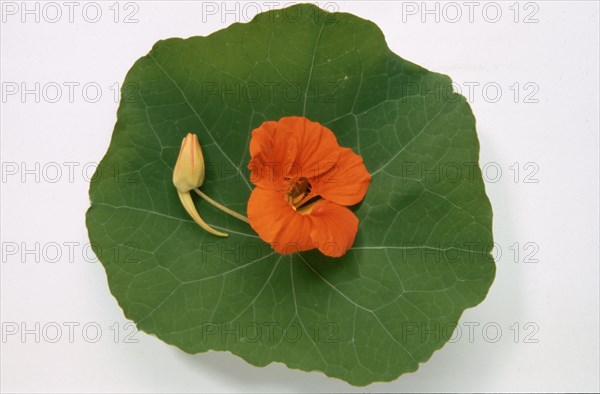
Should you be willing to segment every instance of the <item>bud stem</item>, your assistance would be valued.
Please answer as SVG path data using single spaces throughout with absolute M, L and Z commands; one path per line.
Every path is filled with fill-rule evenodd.
M 193 189 L 197 194 L 208 202 L 215 207 L 221 210 L 226 213 L 227 213 L 236 218 L 247 223 L 249 223 L 249 222 L 248 218 L 222 205 L 209 197 L 197 188 Z
M 178 192 L 178 195 L 184 207 L 188 213 L 197 224 L 205 230 L 210 233 L 217 236 L 223 237 L 227 237 L 228 234 L 217 231 L 212 228 L 201 218 L 196 209 L 189 192 Z

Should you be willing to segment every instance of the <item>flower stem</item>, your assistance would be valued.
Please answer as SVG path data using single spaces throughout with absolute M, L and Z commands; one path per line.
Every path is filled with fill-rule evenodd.
M 247 223 L 249 223 L 248 218 L 224 206 L 212 199 L 197 188 L 193 189 L 197 194 L 208 202 L 215 207 L 221 210 L 226 213 L 227 213 L 236 218 Z
M 184 193 L 178 191 L 178 195 L 185 209 L 195 222 L 201 227 L 208 232 L 214 235 L 221 237 L 227 237 L 228 234 L 216 230 L 212 228 L 202 219 L 197 211 L 192 199 L 190 192 L 182 192 Z

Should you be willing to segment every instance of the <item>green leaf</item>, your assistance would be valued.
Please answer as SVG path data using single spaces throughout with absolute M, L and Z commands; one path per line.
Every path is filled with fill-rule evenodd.
M 260 14 L 250 23 L 233 25 L 207 37 L 173 38 L 156 43 L 151 52 L 137 61 L 126 76 L 112 141 L 91 185 L 87 227 L 94 248 L 106 270 L 110 289 L 125 313 L 139 328 L 190 353 L 225 349 L 260 367 L 276 361 L 297 369 L 322 372 L 355 385 L 392 380 L 404 373 L 414 371 L 448 340 L 462 312 L 484 300 L 495 275 L 492 247 L 492 213 L 478 165 L 479 148 L 473 115 L 464 98 L 452 92 L 451 80 L 398 57 L 388 49 L 381 31 L 373 23 L 345 13 L 328 13 L 308 4 Z M 361 221 L 355 244 L 341 259 L 328 259 L 316 251 L 284 256 L 276 254 L 244 223 L 222 213 L 203 201 L 196 201 L 199 212 L 212 227 L 231 233 L 228 239 L 215 238 L 194 224 L 181 206 L 171 179 L 181 140 L 188 131 L 198 133 L 208 167 L 203 191 L 214 199 L 243 214 L 252 188 L 247 168 L 250 131 L 265 121 L 300 114 L 331 128 L 341 144 L 362 155 L 373 180 L 364 200 L 354 211 Z

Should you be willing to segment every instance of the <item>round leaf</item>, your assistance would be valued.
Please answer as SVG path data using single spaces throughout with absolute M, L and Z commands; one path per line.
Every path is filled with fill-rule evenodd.
M 462 312 L 484 300 L 495 274 L 492 247 L 492 213 L 478 165 L 479 149 L 473 114 L 463 97 L 452 92 L 451 80 L 398 57 L 388 49 L 381 31 L 371 22 L 343 13 L 328 13 L 308 4 L 260 14 L 249 24 L 235 24 L 208 37 L 174 38 L 158 42 L 148 54 L 138 60 L 127 74 L 112 140 L 90 187 L 91 207 L 86 215 L 90 239 L 107 273 L 110 289 L 125 313 L 139 328 L 190 353 L 225 349 L 260 367 L 276 361 L 304 371 L 316 370 L 356 385 L 392 380 L 415 369 L 448 341 Z M 340 144 L 361 155 L 373 179 L 364 201 L 354 210 L 361 223 L 354 246 L 340 259 L 330 259 L 315 251 L 279 256 L 246 225 L 198 199 L 197 208 L 208 224 L 231 235 L 223 240 L 204 232 L 186 215 L 172 183 L 172 173 L 182 139 L 189 131 L 198 134 L 207 165 L 203 193 L 244 215 L 252 186 L 247 168 L 250 132 L 264 121 L 298 114 L 325 125 L 335 133 Z M 333 181 L 344 182 L 344 173 L 336 173 Z

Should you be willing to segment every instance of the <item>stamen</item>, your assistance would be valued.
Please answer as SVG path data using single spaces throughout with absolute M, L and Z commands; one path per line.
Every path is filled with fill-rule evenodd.
M 303 215 L 305 215 L 310 214 L 310 213 L 315 207 L 318 202 L 319 202 L 320 198 L 316 200 L 299 208 L 296 209 L 297 212 Z
M 293 205 L 297 208 L 301 207 L 303 205 L 315 197 L 319 197 L 317 196 L 310 196 L 310 192 L 306 194 L 301 196 L 302 198 L 295 200 Z
M 297 196 L 296 197 L 291 199 L 291 204 L 295 206 L 296 207 L 298 207 L 302 201 L 303 201 L 306 196 L 305 194 L 301 194 Z
M 284 194 L 284 199 L 294 210 L 303 215 L 309 214 L 314 209 L 315 205 L 321 198 L 320 196 L 311 194 L 312 188 L 311 183 L 305 178 L 303 177 L 296 180 L 285 180 L 289 181 L 288 192 Z
M 295 209 L 303 204 L 310 193 L 311 189 L 311 185 L 306 178 L 302 177 L 297 180 L 291 181 L 284 199 Z

